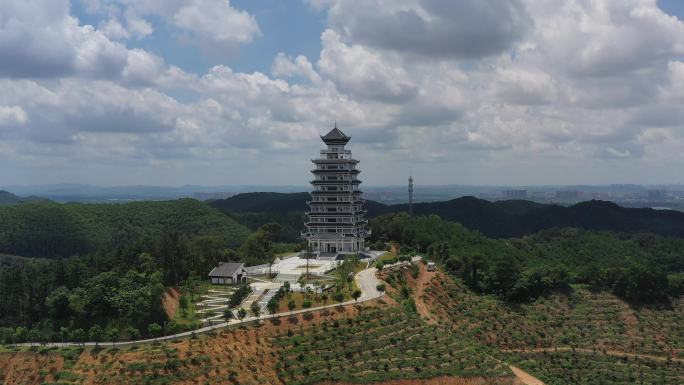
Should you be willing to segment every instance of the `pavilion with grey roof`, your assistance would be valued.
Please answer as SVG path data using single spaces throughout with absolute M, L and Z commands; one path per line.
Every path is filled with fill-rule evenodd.
M 247 278 L 247 273 L 244 263 L 234 262 L 219 262 L 218 266 L 211 270 L 209 276 L 212 284 L 216 284 L 235 285 L 245 283 Z

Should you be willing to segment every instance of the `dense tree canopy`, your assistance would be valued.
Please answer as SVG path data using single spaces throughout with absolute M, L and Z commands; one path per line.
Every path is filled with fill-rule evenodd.
M 682 293 L 681 275 L 684 270 L 684 240 L 647 234 L 622 235 L 608 232 L 600 232 L 575 229 L 552 229 L 518 239 L 497 240 L 488 238 L 477 232 L 468 230 L 459 224 L 443 220 L 434 215 L 414 217 L 401 213 L 385 215 L 371 220 L 374 241 L 396 241 L 406 247 L 426 252 L 428 256 L 443 263 L 447 270 L 457 275 L 474 290 L 495 294 L 511 300 L 524 300 L 559 290 L 566 290 L 571 282 L 586 284 L 597 290 L 608 290 L 626 299 L 636 301 L 658 301 L 666 299 L 668 295 L 678 295 Z
M 234 248 L 240 245 L 249 234 L 249 230 L 220 212 L 203 203 L 190 199 L 156 202 L 150 201 L 121 204 L 82 204 L 34 203 L 0 207 L 0 252 L 24 256 L 55 258 L 95 252 L 109 253 L 122 246 L 145 239 L 157 239 L 164 234 L 176 232 L 188 236 L 212 236 L 220 238 L 226 247 Z

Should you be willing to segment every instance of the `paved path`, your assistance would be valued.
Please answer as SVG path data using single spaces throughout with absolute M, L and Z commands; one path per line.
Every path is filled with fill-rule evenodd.
M 284 312 L 273 315 L 262 315 L 258 317 L 247 317 L 241 322 L 238 320 L 231 320 L 227 322 L 223 322 L 191 331 L 179 333 L 163 337 L 132 341 L 113 342 L 88 342 L 80 343 L 72 342 L 48 344 L 47 346 L 65 347 L 68 346 L 128 346 L 177 339 L 199 334 L 206 333 L 214 330 L 233 326 L 260 320 L 290 316 L 290 314 L 301 314 L 306 312 L 317 311 L 325 309 L 365 302 L 379 298 L 382 294 L 377 291 L 376 287 L 379 282 L 375 276 L 375 268 L 363 270 L 356 275 L 355 279 L 362 294 L 358 301 L 347 301 L 340 304 L 338 303 L 306 309 L 295 310 L 294 312 Z M 39 343 L 24 343 L 13 345 L 28 346 L 39 346 Z
M 511 365 L 509 367 L 516 377 L 522 382 L 526 385 L 545 385 L 545 383 L 521 369 Z
M 360 300 L 374 299 L 379 297 L 383 294 L 377 290 L 377 285 L 380 283 L 376 276 L 377 269 L 373 267 L 365 269 L 358 273 L 355 278 L 358 287 L 362 293 Z

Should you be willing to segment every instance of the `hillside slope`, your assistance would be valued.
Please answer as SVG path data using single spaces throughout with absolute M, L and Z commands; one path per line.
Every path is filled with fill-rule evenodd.
M 248 229 L 204 203 L 189 199 L 156 202 L 152 201 L 121 204 L 34 203 L 0 207 L 0 253 L 4 253 L 25 256 L 54 258 L 59 256 L 63 257 L 97 251 L 115 251 L 119 246 L 147 238 L 155 239 L 164 234 L 176 232 L 190 236 L 199 235 L 211 235 L 219 237 L 230 247 L 236 247 L 250 234 Z
M 70 384 L 209 384 L 298 385 L 340 385 L 352 383 L 375 383 L 379 385 L 519 385 L 508 369 L 488 356 L 488 350 L 450 336 L 440 327 L 425 324 L 413 314 L 380 301 L 357 306 L 348 306 L 266 321 L 259 326 L 252 325 L 197 336 L 190 339 L 124 348 L 108 348 L 105 342 L 100 349 L 73 347 L 60 349 L 36 348 L 31 351 L 0 351 L 0 383 L 34 385 L 49 383 Z
M 465 341 L 474 341 L 493 350 L 493 355 L 501 361 L 517 366 L 549 385 L 594 384 L 629 385 L 636 383 L 651 384 L 676 384 L 684 377 L 684 330 L 679 321 L 684 315 L 684 299 L 675 300 L 671 307 L 645 306 L 634 308 L 615 296 L 605 293 L 595 293 L 578 286 L 568 294 L 555 294 L 529 303 L 510 305 L 491 296 L 480 295 L 470 290 L 460 281 L 439 271 L 432 274 L 421 266 L 415 279 L 411 270 L 396 270 L 383 272 L 382 276 L 388 287 L 388 293 L 399 298 L 408 292 L 422 317 L 439 325 L 449 325 L 456 337 Z

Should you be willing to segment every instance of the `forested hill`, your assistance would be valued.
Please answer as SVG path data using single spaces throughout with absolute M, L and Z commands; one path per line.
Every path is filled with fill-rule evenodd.
M 203 203 L 188 198 L 174 201 L 150 201 L 121 204 L 34 203 L 0 207 L 0 252 L 22 256 L 54 258 L 96 252 L 111 253 L 134 242 L 146 240 L 154 241 L 173 232 L 186 236 L 213 236 L 222 240 L 226 246 L 235 248 L 240 245 L 249 234 L 249 229 L 237 223 L 231 218 Z
M 305 192 L 297 193 L 256 192 L 251 193 L 243 193 L 224 199 L 214 200 L 209 202 L 210 205 L 225 212 L 232 213 L 243 213 L 247 212 L 254 213 L 286 213 L 294 211 L 304 212 L 307 208 L 306 201 L 310 200 L 310 194 Z
M 656 210 L 645 208 L 625 208 L 613 203 L 604 201 L 587 201 L 568 207 L 517 200 L 491 202 L 473 197 L 464 197 L 446 201 L 414 204 L 414 214 L 419 215 L 437 214 L 444 219 L 458 222 L 471 229 L 477 230 L 490 237 L 500 238 L 517 237 L 535 233 L 541 230 L 552 228 L 573 227 L 594 230 L 605 230 L 630 233 L 647 232 L 663 235 L 684 237 L 684 213 L 670 210 Z M 222 200 L 211 201 L 211 205 L 233 216 L 239 221 L 249 227 L 254 228 L 274 220 L 284 225 L 283 236 L 290 238 L 298 235 L 303 226 L 303 213 L 306 209 L 306 201 L 310 199 L 309 193 L 246 193 Z M 372 218 L 387 213 L 408 211 L 408 204 L 389 205 L 367 200 L 368 216 Z
M 448 201 L 414 204 L 414 214 L 419 215 L 437 214 L 444 219 L 458 222 L 471 229 L 477 230 L 492 238 L 515 237 L 532 234 L 544 229 L 570 227 L 592 230 L 604 230 L 629 233 L 646 232 L 663 235 L 684 237 L 684 213 L 670 210 L 656 210 L 648 208 L 625 208 L 611 202 L 594 200 L 579 203 L 569 207 L 516 200 L 491 202 L 473 197 L 464 197 Z M 408 204 L 389 206 L 392 212 L 408 211 Z
M 281 225 L 281 229 L 276 240 L 283 242 L 301 242 L 301 233 L 304 228 L 305 217 L 304 213 L 308 208 L 306 202 L 311 199 L 310 194 L 306 192 L 296 193 L 254 192 L 239 194 L 229 198 L 210 201 L 209 205 L 220 210 L 240 223 L 255 231 L 266 223 L 276 222 Z M 373 201 L 367 201 L 367 207 L 371 216 L 375 216 L 391 212 L 389 206 Z

